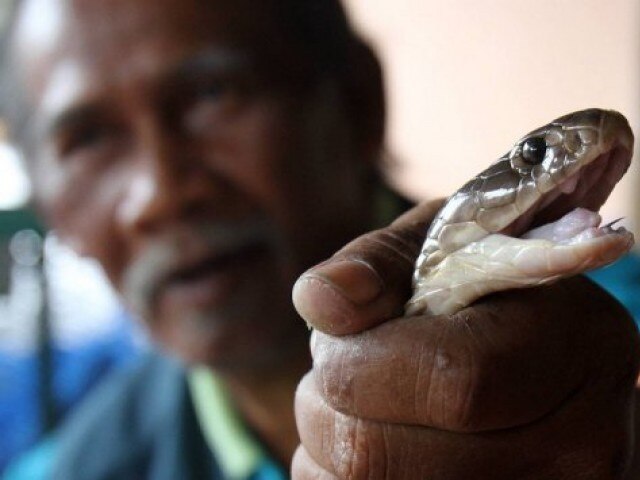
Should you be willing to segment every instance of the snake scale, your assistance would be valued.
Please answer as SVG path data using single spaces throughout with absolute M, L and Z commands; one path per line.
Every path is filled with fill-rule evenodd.
M 628 251 L 634 244 L 633 234 L 621 227 L 615 228 L 612 223 L 600 227 L 601 217 L 597 212 L 630 165 L 633 148 L 633 135 L 625 116 L 610 110 L 588 109 L 563 116 L 531 132 L 518 141 L 511 150 L 449 197 L 431 224 L 415 268 L 413 279 L 414 293 L 405 308 L 407 314 L 452 314 L 479 298 L 495 291 L 541 285 L 611 263 Z

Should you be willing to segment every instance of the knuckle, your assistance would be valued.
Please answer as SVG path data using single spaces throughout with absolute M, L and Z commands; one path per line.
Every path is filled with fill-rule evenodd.
M 294 480 L 335 480 L 336 477 L 319 466 L 312 460 L 306 451 L 303 446 L 299 446 L 294 455 L 291 465 L 291 478 Z
M 379 230 L 365 239 L 372 249 L 377 250 L 388 256 L 390 260 L 399 261 L 413 266 L 421 245 L 422 240 L 404 230 L 388 228 Z
M 407 229 L 389 227 L 370 232 L 352 242 L 338 252 L 335 256 L 367 261 L 369 263 L 383 262 L 401 270 L 412 269 L 424 239 L 424 235 L 419 235 Z
M 474 428 L 482 414 L 479 400 L 484 400 L 490 387 L 497 357 L 489 355 L 487 351 L 478 347 L 472 342 L 461 342 L 450 338 L 445 327 L 438 338 L 430 339 L 417 319 L 394 327 L 404 330 L 401 336 L 381 336 L 375 340 L 366 334 L 349 338 L 331 338 L 318 334 L 315 342 L 313 375 L 316 387 L 325 401 L 334 409 L 347 414 L 357 414 L 373 420 L 415 423 L 457 431 L 467 431 Z
M 340 479 L 358 480 L 385 479 L 387 470 L 386 465 L 387 451 L 383 425 L 377 423 L 341 414 L 336 414 L 334 427 L 335 435 L 335 442 L 333 446 L 331 459 L 334 471 Z
M 452 431 L 472 431 L 478 417 L 478 400 L 486 390 L 491 374 L 493 360 L 469 345 L 451 344 L 441 341 L 419 354 L 415 390 L 416 416 L 422 423 Z
M 318 335 L 313 357 L 313 373 L 316 386 L 324 399 L 333 408 L 343 412 L 352 411 L 354 399 L 354 387 L 356 380 L 356 367 L 351 360 L 349 353 L 350 349 L 345 349 L 342 345 L 343 341 L 339 338 L 334 338 L 330 341 L 325 341 Z M 353 348 L 357 348 L 357 344 L 353 344 Z

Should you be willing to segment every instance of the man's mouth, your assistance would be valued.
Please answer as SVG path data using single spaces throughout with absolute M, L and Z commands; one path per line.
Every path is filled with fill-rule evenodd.
M 159 237 L 149 242 L 123 274 L 122 290 L 125 300 L 134 311 L 149 321 L 166 313 L 182 315 L 199 311 L 211 311 L 226 304 L 241 289 L 246 293 L 244 286 L 254 281 L 274 254 L 280 241 L 274 228 L 260 218 L 229 223 L 187 225 L 175 229 L 168 235 Z
M 251 242 L 223 252 L 211 252 L 186 261 L 170 271 L 159 284 L 152 301 L 155 307 L 163 311 L 169 310 L 173 311 L 188 310 L 204 308 L 214 308 L 223 305 L 240 285 L 250 279 L 252 270 L 261 265 L 268 252 L 268 245 L 263 242 Z

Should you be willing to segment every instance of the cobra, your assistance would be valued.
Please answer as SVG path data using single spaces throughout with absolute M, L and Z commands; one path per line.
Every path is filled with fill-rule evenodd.
M 614 227 L 615 222 L 601 226 L 601 217 L 597 212 L 630 165 L 633 148 L 633 134 L 625 117 L 616 111 L 588 109 L 563 116 L 525 136 L 506 154 L 455 192 L 445 203 L 430 226 L 415 268 L 413 279 L 414 293 L 404 309 L 408 315 L 425 314 L 433 315 L 454 313 L 481 297 L 496 291 L 542 285 L 611 263 L 630 250 L 634 243 L 633 234 L 622 227 Z

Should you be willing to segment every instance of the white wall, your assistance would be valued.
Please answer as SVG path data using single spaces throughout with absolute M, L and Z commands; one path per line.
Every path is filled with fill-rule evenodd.
M 403 190 L 416 198 L 446 195 L 506 151 L 522 134 L 568 111 L 594 106 L 618 109 L 627 115 L 636 131 L 640 123 L 640 0 L 346 0 L 356 22 L 379 50 L 387 69 L 390 109 L 389 146 L 402 162 L 394 177 Z M 640 200 L 637 185 L 640 168 L 635 164 L 603 210 L 606 218 L 628 215 L 627 227 L 640 226 L 634 204 Z

